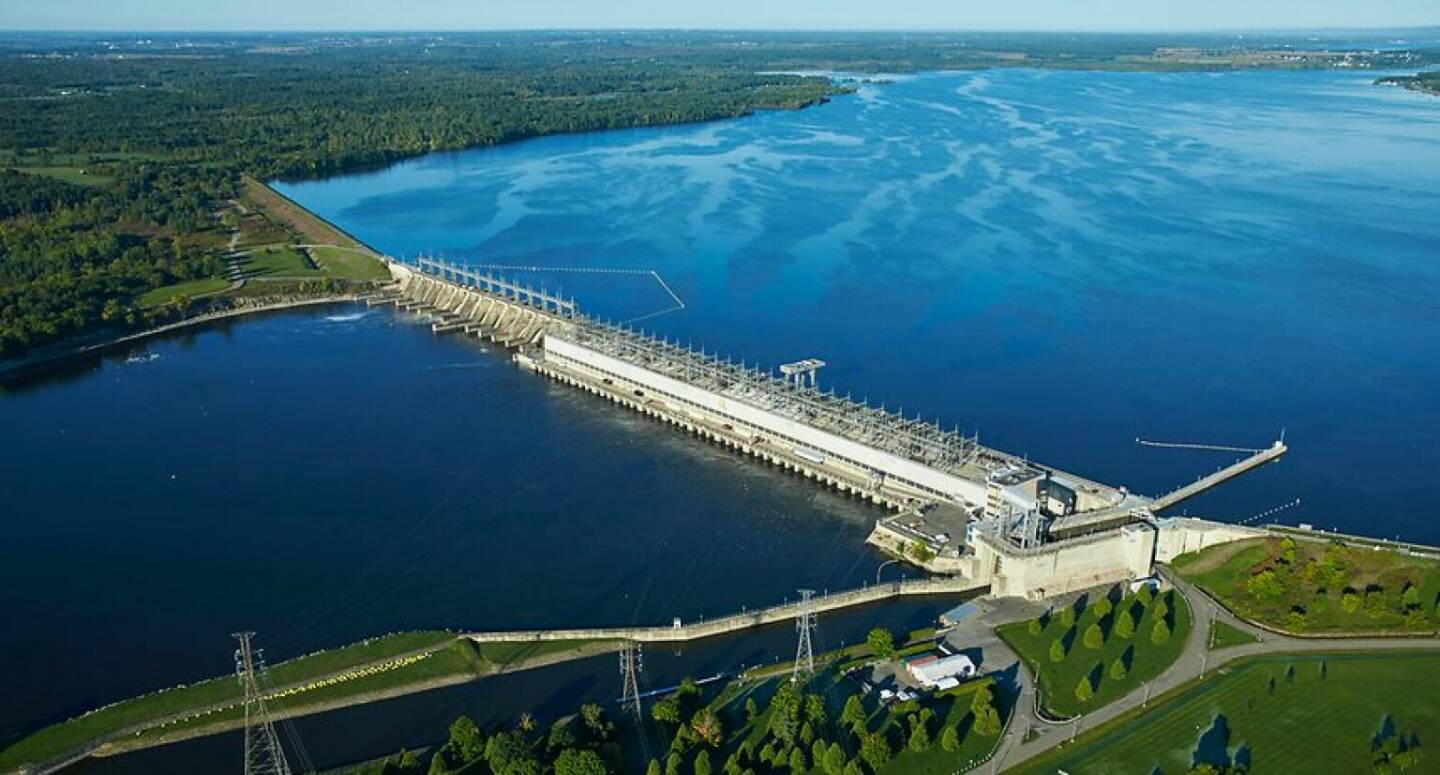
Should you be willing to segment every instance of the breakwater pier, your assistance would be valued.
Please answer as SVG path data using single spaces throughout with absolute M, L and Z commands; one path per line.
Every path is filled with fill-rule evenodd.
M 646 643 L 678 643 L 708 638 L 795 619 L 804 611 L 817 614 L 909 596 L 956 594 L 982 591 L 986 585 L 961 577 L 943 577 L 927 579 L 908 579 L 837 592 L 817 595 L 805 602 L 789 601 L 773 606 L 696 622 L 683 622 L 677 619 L 669 626 L 613 627 L 573 629 L 544 629 L 513 631 L 465 633 L 464 637 L 479 643 L 613 640 Z

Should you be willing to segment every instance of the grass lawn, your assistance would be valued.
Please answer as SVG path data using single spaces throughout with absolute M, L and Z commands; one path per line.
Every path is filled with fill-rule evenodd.
M 71 153 L 50 151 L 48 158 L 42 158 L 35 149 L 23 156 L 17 154 L 14 149 L 0 149 L 0 163 L 9 166 L 33 166 L 30 162 L 43 160 L 46 166 L 88 166 L 119 161 L 138 161 L 142 160 L 159 161 L 171 158 L 166 155 L 146 152 L 91 152 Z
M 317 687 L 286 697 L 267 700 L 267 707 L 273 712 L 280 712 L 290 709 L 303 709 L 314 705 L 456 676 L 479 676 L 485 667 L 471 641 L 456 638 L 452 643 L 427 657 L 408 665 L 362 677 Z M 243 706 L 238 704 L 221 710 L 149 729 L 140 736 L 158 736 L 187 728 L 240 719 L 243 715 Z M 280 685 L 271 669 L 271 685 Z
M 0 751 L 0 770 L 12 769 L 23 763 L 43 761 L 97 738 L 131 726 L 167 717 L 186 710 L 236 700 L 240 695 L 239 685 L 232 675 L 168 689 L 144 696 L 123 701 L 65 722 L 42 729 L 9 745 Z M 287 685 L 440 644 L 455 638 L 454 634 L 430 631 L 388 635 L 340 648 L 297 658 L 270 667 L 270 680 L 273 685 Z
M 319 278 L 323 276 L 297 249 L 287 246 L 270 246 L 256 249 L 251 253 L 239 259 L 238 264 L 243 277 L 253 279 L 304 279 Z
M 487 664 L 497 667 L 505 667 L 522 661 L 556 653 L 565 652 L 600 641 L 571 640 L 565 641 L 511 642 L 474 643 L 477 657 Z
M 201 278 L 152 289 L 136 298 L 135 303 L 139 308 L 154 308 L 182 297 L 194 298 L 219 292 L 229 288 L 231 281 L 221 278 Z
M 49 177 L 65 183 L 76 185 L 100 187 L 108 185 L 113 182 L 114 178 L 110 176 L 92 172 L 82 166 L 65 166 L 25 166 L 13 168 L 20 172 L 31 175 Z
M 1156 621 L 1156 605 L 1144 606 L 1135 597 L 1127 597 L 1114 605 L 1114 611 L 1101 617 L 1093 600 L 1081 613 L 1073 626 L 1065 627 L 1059 609 L 1046 617 L 1046 624 L 1038 635 L 1030 634 L 1028 620 L 998 627 L 997 632 L 1025 661 L 1037 679 L 1045 709 L 1053 715 L 1069 717 L 1100 707 L 1124 695 L 1160 674 L 1177 658 L 1192 627 L 1192 615 L 1183 597 L 1172 590 L 1158 596 L 1170 609 L 1166 617 L 1171 633 L 1169 639 L 1158 645 L 1151 640 Z M 1116 632 L 1116 621 L 1121 612 L 1137 615 L 1133 635 L 1126 639 Z M 1084 644 L 1084 634 L 1091 625 L 1098 626 L 1103 635 L 1103 644 L 1097 649 Z M 1095 696 L 1083 703 L 1075 693 L 1083 677 L 1089 679 Z M 1057 663 L 1050 659 L 1052 644 L 1058 640 L 1065 646 L 1065 657 Z M 1112 664 L 1121 659 L 1127 665 L 1125 678 L 1117 679 L 1111 675 Z
M 352 249 L 328 247 L 311 248 L 312 255 L 327 277 L 365 282 L 390 280 L 390 273 L 380 261 Z
M 244 189 L 244 200 L 253 207 L 264 211 L 277 221 L 304 238 L 303 242 L 309 244 L 322 244 L 358 247 L 357 243 L 347 235 L 309 211 L 272 189 L 248 176 L 242 178 Z
M 277 244 L 291 244 L 296 241 L 293 235 L 282 226 L 274 222 L 262 213 L 253 211 L 238 218 L 240 237 L 236 243 L 238 248 L 244 249 Z
M 1195 761 L 1248 763 L 1251 773 L 1372 773 L 1372 742 L 1389 724 L 1401 734 L 1419 733 L 1423 760 L 1412 772 L 1440 772 L 1440 750 L 1433 745 L 1440 723 L 1440 653 L 1354 654 L 1275 656 L 1242 660 L 1216 673 L 1214 677 L 1173 694 L 1141 715 L 1131 714 L 1080 737 L 1076 743 L 1026 763 L 1011 772 L 1051 774 L 1061 770 L 1073 773 L 1184 773 Z
M 1440 626 L 1440 562 L 1404 555 L 1389 549 L 1286 539 L 1276 537 L 1216 546 L 1176 558 L 1172 565 L 1181 575 L 1211 593 L 1239 615 L 1256 622 L 1288 631 L 1322 633 L 1408 630 L 1415 632 L 1433 631 Z
M 1216 621 L 1212 628 L 1208 647 L 1212 650 L 1222 649 L 1227 647 L 1258 642 L 1258 638 L 1240 630 L 1224 622 Z

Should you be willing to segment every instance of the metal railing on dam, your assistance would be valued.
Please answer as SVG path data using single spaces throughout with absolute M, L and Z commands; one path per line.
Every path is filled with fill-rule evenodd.
M 625 640 L 660 643 L 698 640 L 794 619 L 802 612 L 802 605 L 798 600 L 773 606 L 702 621 L 665 626 L 618 627 L 480 632 L 467 633 L 463 636 L 477 642 L 521 642 L 599 640 Z M 907 596 L 954 594 L 977 591 L 988 588 L 988 583 L 960 577 L 904 580 L 815 596 L 808 602 L 808 611 L 822 613 Z

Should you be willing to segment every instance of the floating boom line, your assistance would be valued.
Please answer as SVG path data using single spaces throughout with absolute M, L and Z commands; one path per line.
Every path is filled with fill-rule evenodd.
M 535 265 L 505 264 L 467 264 L 467 266 L 479 269 L 515 272 L 556 273 L 637 276 L 650 276 L 673 302 L 671 306 L 622 321 L 621 325 L 639 322 L 686 309 L 686 303 L 663 278 L 657 270 L 641 268 L 568 266 L 554 267 Z
M 1278 513 L 1300 505 L 1301 499 L 1297 498 L 1293 500 L 1258 513 L 1250 517 L 1235 523 L 1239 525 L 1247 525 L 1253 523 L 1258 520 L 1266 518 Z
M 1181 449 L 1256 454 L 1265 450 L 1261 448 L 1250 448 L 1235 446 L 1193 443 L 1154 441 L 1137 437 L 1135 441 L 1138 445 L 1158 448 Z

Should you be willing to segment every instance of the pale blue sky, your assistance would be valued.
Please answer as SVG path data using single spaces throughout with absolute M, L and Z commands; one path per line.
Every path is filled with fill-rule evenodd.
M 366 30 L 457 30 L 565 28 L 871 29 L 962 30 L 1188 30 L 1420 26 L 1440 24 L 1440 0 L 242 0 L 0 0 L 0 28 L 92 30 Z

